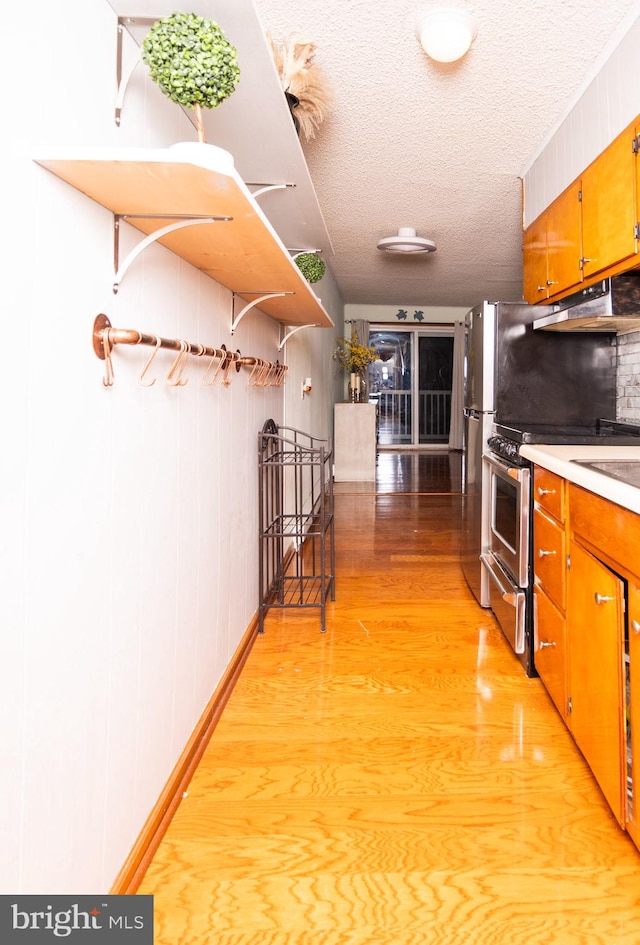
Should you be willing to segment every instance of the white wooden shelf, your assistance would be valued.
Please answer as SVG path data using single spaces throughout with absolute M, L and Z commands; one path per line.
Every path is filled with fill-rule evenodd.
M 77 148 L 40 150 L 32 156 L 36 162 L 148 236 L 161 230 L 165 231 L 157 241 L 250 304 L 260 297 L 258 307 L 275 320 L 290 326 L 333 327 L 333 322 L 308 282 L 304 278 L 270 222 L 235 169 L 232 154 L 214 145 L 186 142 L 164 149 L 137 149 Z M 193 221 L 197 217 L 215 219 L 170 230 L 170 225 L 180 218 Z

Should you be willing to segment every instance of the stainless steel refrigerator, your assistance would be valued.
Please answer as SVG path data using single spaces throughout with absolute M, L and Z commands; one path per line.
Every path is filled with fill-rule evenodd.
M 524 429 L 529 426 L 594 427 L 599 418 L 615 418 L 616 398 L 616 335 L 601 332 L 563 333 L 533 330 L 533 320 L 551 311 L 551 307 L 484 301 L 466 315 L 464 418 L 465 425 L 463 520 L 461 560 L 466 580 L 481 606 L 489 607 L 489 587 L 478 557 L 487 548 L 489 499 L 483 477 L 482 455 L 495 422 Z

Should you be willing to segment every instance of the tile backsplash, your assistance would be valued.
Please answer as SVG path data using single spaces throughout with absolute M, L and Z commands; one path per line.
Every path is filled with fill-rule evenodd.
M 617 420 L 640 422 L 640 331 L 617 336 L 617 372 L 616 405 Z

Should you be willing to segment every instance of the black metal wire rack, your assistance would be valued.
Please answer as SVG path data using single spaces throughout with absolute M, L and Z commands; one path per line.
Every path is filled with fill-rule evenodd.
M 321 633 L 326 631 L 326 599 L 335 600 L 334 510 L 331 442 L 290 427 L 280 427 L 272 420 L 267 420 L 258 438 L 259 480 L 259 537 L 260 543 L 259 566 L 259 632 L 263 634 L 266 615 L 271 608 L 319 607 Z

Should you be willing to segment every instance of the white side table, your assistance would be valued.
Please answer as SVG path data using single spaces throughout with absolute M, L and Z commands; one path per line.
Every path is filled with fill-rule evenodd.
M 335 405 L 334 412 L 334 478 L 336 482 L 345 481 L 374 481 L 376 476 L 377 422 L 377 404 L 360 404 L 344 403 Z

